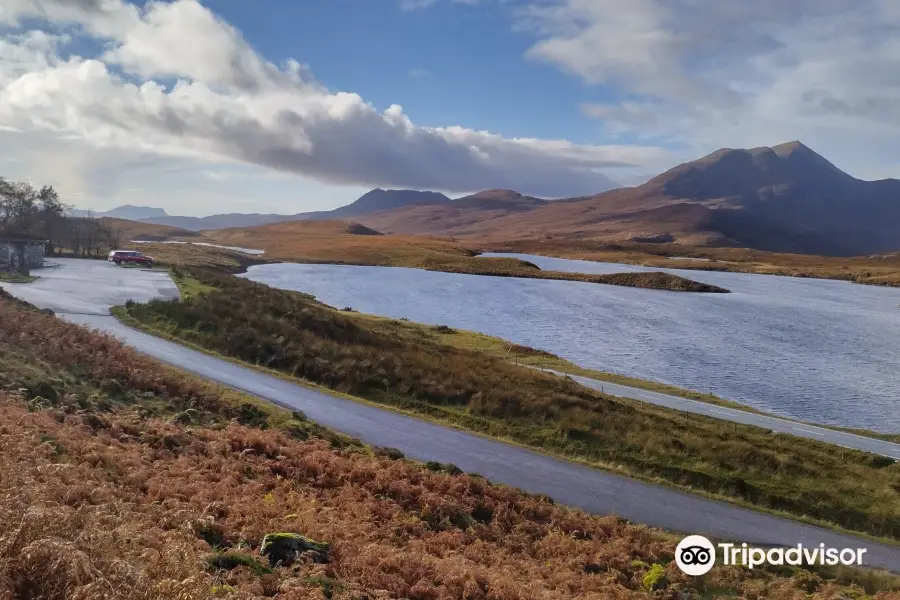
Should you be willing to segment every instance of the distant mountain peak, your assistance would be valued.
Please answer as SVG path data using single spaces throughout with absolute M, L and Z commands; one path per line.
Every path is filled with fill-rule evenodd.
M 817 154 L 801 142 L 796 140 L 787 142 L 773 146 L 770 149 L 775 152 L 779 156 L 786 156 L 794 153 L 795 152 L 803 152 Z
M 412 196 L 435 197 L 447 197 L 442 194 L 437 192 L 408 189 L 392 189 L 374 188 L 360 197 L 360 199 L 371 196 L 381 196 L 385 195 L 404 196 L 412 197 Z
M 514 190 L 504 189 L 489 189 L 453 200 L 450 207 L 455 210 L 476 210 L 523 211 L 545 204 L 549 201 L 524 195 Z
M 155 207 L 141 206 L 126 204 L 113 209 L 104 213 L 104 216 L 123 218 L 133 220 L 138 220 L 148 218 L 159 218 L 169 216 L 164 209 Z
M 770 147 L 765 146 L 748 149 L 722 148 L 699 159 L 679 165 L 647 182 L 650 186 L 661 187 L 667 196 L 697 200 L 707 200 L 719 198 L 756 196 L 759 190 L 801 186 L 813 192 L 830 191 L 856 181 L 853 177 L 843 172 L 825 158 L 798 141 L 793 141 Z
M 814 156 L 826 160 L 820 155 L 801 142 L 796 140 L 769 147 L 763 146 L 745 149 L 725 147 L 718 149 L 707 155 L 685 164 L 709 163 L 737 156 L 774 156 L 784 159 L 794 155 Z
M 388 189 L 377 188 L 368 192 L 351 204 L 329 212 L 331 217 L 353 216 L 371 212 L 376 212 L 413 205 L 436 204 L 450 203 L 450 198 L 440 193 L 429 191 Z
M 773 152 L 780 158 L 787 163 L 799 168 L 811 169 L 827 169 L 833 173 L 839 174 L 845 179 L 853 177 L 842 171 L 824 157 L 798 141 L 793 141 L 772 147 Z
M 135 210 L 133 209 L 142 210 L 146 210 L 155 212 L 160 213 L 166 213 L 165 209 L 155 207 L 151 207 L 140 205 L 124 204 L 110 210 Z
M 125 204 L 104 212 L 97 212 L 89 210 L 75 209 L 70 211 L 70 216 L 83 217 L 110 217 L 136 221 L 153 218 L 164 218 L 169 216 L 164 209 L 154 207 L 140 206 Z
M 470 198 L 493 199 L 510 199 L 522 197 L 522 194 L 514 190 L 506 189 L 489 189 L 478 192 L 466 197 Z

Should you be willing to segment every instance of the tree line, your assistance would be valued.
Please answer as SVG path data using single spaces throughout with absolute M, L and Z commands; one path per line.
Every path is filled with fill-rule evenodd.
M 72 207 L 62 202 L 58 193 L 52 186 L 45 185 L 38 189 L 28 182 L 8 180 L 0 176 L 0 235 L 45 240 L 45 254 L 50 257 L 66 252 L 79 256 L 100 256 L 106 251 L 118 248 L 122 241 L 122 232 L 108 221 L 94 218 L 90 214 L 84 218 L 68 215 Z

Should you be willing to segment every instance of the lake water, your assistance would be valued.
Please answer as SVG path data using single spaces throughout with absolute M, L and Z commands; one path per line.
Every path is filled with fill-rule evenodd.
M 245 277 L 276 287 L 307 292 L 335 307 L 350 306 L 363 312 L 483 332 L 558 354 L 580 365 L 714 393 L 775 414 L 819 423 L 867 428 L 887 432 L 900 431 L 900 289 L 872 287 L 836 281 L 745 274 L 676 270 L 670 272 L 730 289 L 732 294 L 697 294 L 647 290 L 579 282 L 532 280 L 443 273 L 401 268 L 287 264 L 252 266 Z M 502 255 L 523 257 L 544 269 L 592 273 L 657 270 L 632 266 L 521 255 Z

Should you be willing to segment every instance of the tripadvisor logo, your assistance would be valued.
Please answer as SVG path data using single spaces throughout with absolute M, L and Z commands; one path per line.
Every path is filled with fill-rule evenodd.
M 812 547 L 806 547 L 802 544 L 787 548 L 778 547 L 766 549 L 748 546 L 747 542 L 739 545 L 734 543 L 718 543 L 719 555 L 722 565 L 741 565 L 751 569 L 761 565 L 821 566 L 852 565 L 863 566 L 863 556 L 868 550 L 863 548 L 829 548 L 822 544 Z M 707 574 L 715 565 L 717 557 L 716 547 L 707 537 L 692 535 L 683 539 L 676 548 L 675 557 L 677 566 L 685 573 L 692 576 Z
M 700 535 L 693 535 L 685 538 L 676 546 L 675 558 L 677 566 L 686 574 L 696 576 L 708 573 L 715 564 L 716 557 L 715 548 L 710 540 Z

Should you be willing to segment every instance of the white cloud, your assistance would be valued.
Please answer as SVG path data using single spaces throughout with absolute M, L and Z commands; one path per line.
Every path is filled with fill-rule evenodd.
M 430 7 L 435 5 L 439 0 L 400 0 L 400 7 L 404 10 L 416 10 Z M 481 0 L 451 0 L 453 3 L 473 6 L 479 4 Z
M 859 175 L 885 171 L 872 165 L 900 154 L 900 6 L 896 0 L 702 0 L 552 0 L 528 6 L 519 12 L 518 27 L 532 32 L 537 40 L 526 55 L 529 59 L 550 64 L 591 84 L 610 86 L 610 100 L 583 104 L 583 113 L 602 119 L 609 133 L 636 132 L 674 139 L 704 152 L 720 146 L 769 145 L 798 138 Z
M 437 0 L 400 0 L 400 5 L 403 10 L 415 10 L 432 6 Z
M 30 132 L 26 135 L 0 131 L 0 147 L 15 151 L 0 153 L 0 174 L 12 179 L 33 181 L 36 185 L 52 184 L 66 201 L 84 209 L 107 210 L 126 203 L 162 207 L 171 214 L 200 216 L 226 212 L 290 213 L 331 208 L 354 201 L 369 188 L 324 185 L 293 175 L 251 165 L 211 164 L 207 161 L 140 151 L 121 147 L 102 147 L 85 143 L 79 138 L 61 137 L 51 132 Z M 209 178 L 208 172 L 216 172 L 222 176 Z
M 411 78 L 416 79 L 430 79 L 434 77 L 433 73 L 427 69 L 417 67 L 409 70 L 408 74 Z
M 612 186 L 603 170 L 657 162 L 664 152 L 654 147 L 581 146 L 562 141 L 505 138 L 495 134 L 458 127 L 424 127 L 413 124 L 399 105 L 380 111 L 355 93 L 332 93 L 310 79 L 303 66 L 293 61 L 279 68 L 255 53 L 239 32 L 196 1 L 148 2 L 142 9 L 118 0 L 7 0 L 0 18 L 12 24 L 25 17 L 43 19 L 50 24 L 95 37 L 105 47 L 101 55 L 61 58 L 57 46 L 65 41 L 38 30 L 0 37 L 0 126 L 27 131 L 51 132 L 100 147 L 222 163 L 251 164 L 293 173 L 331 184 L 406 187 L 462 191 L 493 187 L 512 187 L 528 193 L 558 196 L 594 192 Z
M 206 178 L 215 181 L 224 182 L 231 181 L 235 179 L 235 175 L 231 172 L 227 171 L 204 170 L 201 175 Z

